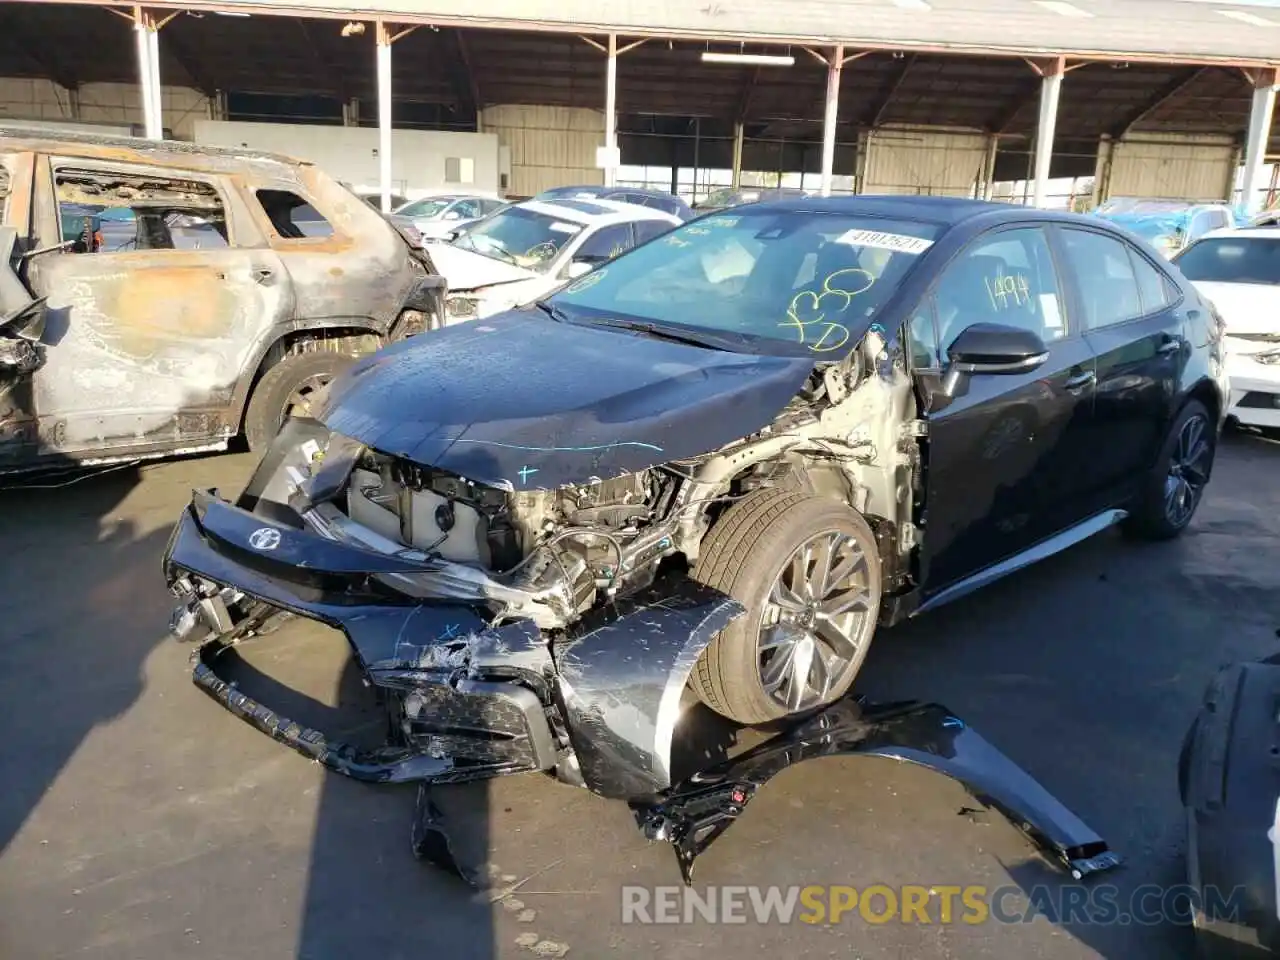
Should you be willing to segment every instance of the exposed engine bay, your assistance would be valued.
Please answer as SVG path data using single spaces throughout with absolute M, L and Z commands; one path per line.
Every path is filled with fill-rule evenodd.
M 816 367 L 803 388 L 768 427 L 707 455 L 654 466 L 621 476 L 551 489 L 500 489 L 333 438 L 318 475 L 346 476 L 344 485 L 297 476 L 302 517 L 311 528 L 329 538 L 421 561 L 422 573 L 381 575 L 385 584 L 412 597 L 453 599 L 486 604 L 496 623 L 525 617 L 544 630 L 564 628 L 595 605 L 650 587 L 666 559 L 696 564 L 703 536 L 726 505 L 759 488 L 787 484 L 848 503 L 874 523 L 890 525 L 899 554 L 909 553 L 919 460 L 911 384 L 901 362 L 891 357 L 881 336 L 873 331 L 844 361 Z M 899 569 L 896 557 L 884 557 L 888 571 Z

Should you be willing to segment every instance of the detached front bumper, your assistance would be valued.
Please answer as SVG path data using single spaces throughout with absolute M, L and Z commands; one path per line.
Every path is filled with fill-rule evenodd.
M 695 661 L 719 630 L 744 611 L 738 603 L 686 580 L 647 602 L 623 603 L 570 636 L 549 638 L 527 619 L 490 627 L 482 609 L 455 602 L 411 600 L 377 584 L 372 575 L 417 570 L 411 561 L 334 542 L 293 524 L 278 510 L 253 512 L 199 490 L 173 530 L 164 559 L 166 577 L 179 602 L 174 631 L 200 640 L 192 657 L 194 682 L 222 706 L 263 732 L 337 772 L 367 781 L 448 783 L 530 771 L 550 771 L 603 795 L 627 799 L 650 796 L 671 786 L 670 752 L 683 689 Z M 387 744 L 365 752 L 289 719 L 243 693 L 216 672 L 219 653 L 239 642 L 266 632 L 283 613 L 309 618 L 344 632 L 360 670 L 387 708 Z

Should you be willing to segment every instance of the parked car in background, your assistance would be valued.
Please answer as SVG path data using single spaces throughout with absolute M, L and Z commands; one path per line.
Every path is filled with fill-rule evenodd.
M 1271 226 L 1213 231 L 1183 250 L 1173 260 L 1181 272 L 1206 297 L 1214 303 L 1225 323 L 1225 343 L 1231 386 L 1228 414 L 1241 424 L 1274 429 L 1280 428 L 1280 231 Z
M 740 724 L 765 724 L 837 701 L 851 689 L 879 629 L 932 610 L 1119 523 L 1142 538 L 1171 539 L 1186 530 L 1210 481 L 1226 397 L 1214 307 L 1159 256 L 1099 219 L 942 197 L 861 197 L 755 204 L 681 225 L 527 307 L 387 347 L 333 383 L 309 419 L 291 419 L 238 501 L 199 490 L 179 520 L 164 561 L 180 633 L 201 643 L 193 680 L 228 709 L 318 761 L 364 779 L 453 781 L 542 769 L 606 795 L 652 796 L 670 785 L 672 735 L 687 686 L 709 708 Z M 281 609 L 342 629 L 390 721 L 388 745 L 364 752 L 281 718 L 218 677 L 219 650 L 270 624 Z
M 809 192 L 798 188 L 725 188 L 711 192 L 706 199 L 695 206 L 696 212 L 700 214 L 750 203 L 804 198 L 813 195 Z
M 578 277 L 632 247 L 665 233 L 681 222 L 677 217 L 658 210 L 607 199 L 565 199 L 553 202 L 533 200 L 511 205 L 469 226 L 453 242 L 430 245 L 431 258 L 447 281 L 446 323 L 484 317 L 539 298 L 566 281 Z
M 1098 216 L 1141 236 L 1167 259 L 1210 231 L 1232 227 L 1236 222 L 1234 211 L 1226 203 L 1154 198 L 1113 198 L 1100 205 L 1093 213 Z
M 0 363 L 0 472 L 84 461 L 101 462 L 225 448 L 231 438 L 242 433 L 255 449 L 267 444 L 290 412 L 305 409 L 309 397 L 355 357 L 424 329 L 443 316 L 443 283 L 425 252 L 413 249 L 387 220 L 309 163 L 250 151 L 14 128 L 0 130 L 0 318 L 44 304 L 45 326 L 0 327 L 0 356 L 22 353 L 22 363 Z
M 661 190 L 633 187 L 586 185 L 582 186 L 565 186 L 550 189 L 536 195 L 533 199 L 550 201 L 568 199 L 609 199 L 655 209 L 675 216 L 682 221 L 690 220 L 694 214 L 692 209 L 682 198 Z
M 494 198 L 469 195 L 442 195 L 426 197 L 409 202 L 393 210 L 394 215 L 409 220 L 424 240 L 444 239 L 461 228 L 506 206 L 506 201 Z

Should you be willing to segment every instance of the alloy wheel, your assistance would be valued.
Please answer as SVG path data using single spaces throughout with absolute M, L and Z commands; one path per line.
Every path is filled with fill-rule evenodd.
M 792 713 L 824 704 L 832 690 L 838 688 L 860 664 L 876 620 L 870 566 L 859 542 L 848 534 L 828 531 L 809 538 L 790 555 L 775 579 L 764 606 L 758 641 L 758 673 L 765 694 Z
M 1207 483 L 1212 450 L 1207 420 L 1198 414 L 1187 419 L 1180 430 L 1171 458 L 1164 489 L 1164 507 L 1167 520 L 1177 529 L 1189 523 Z

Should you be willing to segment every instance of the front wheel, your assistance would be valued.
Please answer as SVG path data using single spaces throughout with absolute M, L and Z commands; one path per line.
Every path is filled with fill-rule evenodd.
M 748 613 L 721 632 L 699 658 L 690 682 L 702 702 L 721 715 L 742 724 L 760 724 L 829 704 L 848 692 L 864 660 L 877 623 L 881 590 L 880 565 L 874 535 L 865 520 L 846 504 L 830 498 L 800 494 L 788 489 L 770 489 L 748 496 L 724 513 L 705 539 L 693 576 L 745 604 Z
M 262 452 L 268 447 L 288 417 L 309 415 L 309 401 L 316 392 L 352 364 L 353 358 L 344 355 L 326 352 L 314 352 L 286 356 L 262 375 L 253 391 L 244 417 L 244 433 L 251 452 Z
M 1137 503 L 1126 524 L 1127 531 L 1145 539 L 1165 540 L 1177 537 L 1188 526 L 1200 503 L 1211 473 L 1216 451 L 1216 432 L 1207 409 L 1198 400 L 1189 400 L 1174 420 L 1155 464 L 1145 481 Z

